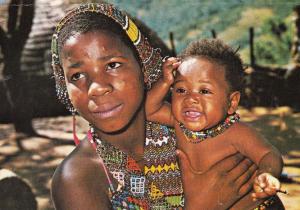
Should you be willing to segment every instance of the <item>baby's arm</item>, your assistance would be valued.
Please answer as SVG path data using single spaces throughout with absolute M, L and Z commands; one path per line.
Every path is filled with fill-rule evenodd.
M 246 156 L 252 160 L 259 167 L 257 176 L 263 173 L 269 173 L 276 177 L 280 176 L 282 170 L 283 164 L 282 158 L 279 151 L 274 147 L 257 132 L 254 129 L 243 123 L 239 122 L 232 126 L 231 135 L 232 140 L 234 146 L 238 151 Z
M 277 178 L 280 176 L 282 169 L 282 160 L 281 156 L 274 151 L 270 151 L 270 152 L 264 155 L 260 161 L 258 166 L 259 168 L 258 173 L 254 181 L 254 186 L 253 184 L 254 192 L 253 194 L 252 192 L 252 196 L 254 200 L 262 198 L 265 198 L 276 194 L 280 189 L 280 182 Z
M 280 181 L 275 177 L 279 177 L 281 173 L 283 165 L 282 158 L 278 150 L 275 148 L 253 129 L 243 123 L 237 123 L 233 125 L 229 135 L 231 140 L 233 140 L 233 144 L 238 151 L 243 154 L 249 158 L 258 166 L 258 170 L 255 179 L 253 187 L 254 193 L 248 195 L 241 200 L 233 209 L 239 209 L 238 205 L 239 206 L 255 205 L 258 203 L 250 200 L 264 199 L 270 196 L 275 195 L 280 188 Z
M 177 69 L 180 64 L 180 62 L 177 58 L 171 57 L 166 60 L 163 65 L 163 77 L 159 79 L 147 93 L 146 102 L 146 117 L 148 121 L 152 121 L 157 122 L 170 126 L 174 127 L 174 120 L 173 116 L 171 112 L 171 106 L 168 102 L 164 101 L 165 97 L 174 81 L 173 71 Z

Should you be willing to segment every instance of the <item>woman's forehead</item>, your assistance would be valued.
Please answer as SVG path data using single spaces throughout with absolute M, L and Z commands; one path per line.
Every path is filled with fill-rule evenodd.
M 161 74 L 162 58 L 160 52 L 161 50 L 157 48 L 153 48 L 150 43 L 147 39 L 141 32 L 138 28 L 136 24 L 124 13 L 119 10 L 112 5 L 104 3 L 91 3 L 89 4 L 84 4 L 77 8 L 71 11 L 61 20 L 57 26 L 54 34 L 52 40 L 52 61 L 54 69 L 61 69 L 60 65 L 62 65 L 62 60 L 60 60 L 60 56 L 62 48 L 61 42 L 64 38 L 63 32 L 66 27 L 73 22 L 74 18 L 78 15 L 83 14 L 87 16 L 86 20 L 90 17 L 89 14 L 103 15 L 112 20 L 121 26 L 121 28 L 137 52 L 132 52 L 137 59 L 143 67 L 144 76 L 149 89 L 151 84 L 158 79 Z M 62 76 L 62 71 L 53 71 L 57 80 Z
M 80 54 L 86 54 L 90 57 L 96 56 L 105 53 L 105 54 L 109 53 L 114 54 L 126 54 L 131 53 L 131 50 L 122 42 L 120 38 L 113 34 L 100 31 L 96 32 L 90 32 L 82 34 L 78 34 L 74 36 L 68 38 L 65 43 L 63 48 L 64 56 L 70 56 L 70 53 L 73 54 L 72 51 L 76 51 Z

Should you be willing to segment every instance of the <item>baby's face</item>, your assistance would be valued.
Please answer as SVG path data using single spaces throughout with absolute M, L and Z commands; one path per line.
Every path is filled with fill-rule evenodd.
M 189 130 L 198 131 L 212 127 L 219 123 L 227 114 L 229 106 L 229 87 L 225 79 L 225 72 L 223 67 L 204 58 L 196 57 L 192 57 L 185 59 L 179 67 L 175 80 L 172 93 L 172 111 L 177 121 L 182 122 Z

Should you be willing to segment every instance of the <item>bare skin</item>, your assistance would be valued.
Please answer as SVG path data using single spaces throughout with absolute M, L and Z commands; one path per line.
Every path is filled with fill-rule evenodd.
M 250 193 L 234 205 L 231 209 L 252 209 L 258 205 L 264 199 L 272 195 L 275 195 L 280 188 L 280 182 L 274 177 L 279 177 L 282 167 L 282 159 L 280 153 L 265 140 L 256 131 L 245 124 L 239 122 L 234 124 L 221 134 L 197 144 L 191 144 L 183 133 L 179 126 L 179 122 L 184 124 L 185 127 L 193 131 L 200 131 L 213 127 L 223 120 L 226 115 L 233 114 L 237 109 L 241 94 L 237 91 L 230 92 L 228 83 L 225 79 L 225 72 L 222 66 L 213 63 L 207 59 L 199 57 L 188 57 L 183 62 L 179 61 L 175 58 L 170 58 L 164 65 L 164 78 L 159 81 L 148 94 L 146 105 L 147 119 L 169 125 L 175 128 L 176 135 L 178 142 L 178 148 L 185 153 L 190 161 L 191 169 L 196 174 L 205 172 L 219 161 L 238 152 L 246 156 L 259 167 L 253 186 L 255 190 L 253 194 Z M 172 96 L 172 106 L 162 101 L 167 93 L 171 85 L 173 85 Z M 173 75 L 174 70 L 176 71 L 176 79 Z
M 52 199 L 57 210 L 70 209 L 93 209 L 97 210 L 104 209 L 110 209 L 109 196 L 108 198 L 107 190 L 108 186 L 104 171 L 100 166 L 100 161 L 94 150 L 88 141 L 83 141 L 63 162 L 53 175 L 51 191 Z
M 82 116 L 96 127 L 96 131 L 100 138 L 104 139 L 123 151 L 128 153 L 137 161 L 143 154 L 143 148 L 145 137 L 145 122 L 143 77 L 139 66 L 130 49 L 116 36 L 106 31 L 97 31 L 73 36 L 69 38 L 63 47 L 62 58 L 68 92 L 73 105 Z M 109 198 L 107 180 L 103 169 L 100 165 L 100 159 L 86 138 L 63 162 L 54 173 L 52 184 L 52 197 L 57 210 L 82 209 L 96 210 L 111 209 Z M 208 199 L 195 200 L 191 193 L 187 191 L 187 202 L 191 209 L 200 206 L 204 209 L 217 209 L 219 205 L 212 201 L 221 187 L 226 186 L 224 193 L 233 195 L 224 201 L 223 210 L 230 206 L 250 188 L 249 180 L 255 169 L 251 162 L 243 160 L 243 156 L 235 155 L 223 160 L 216 164 L 213 170 L 206 170 L 210 178 L 203 176 L 197 178 L 197 185 L 198 192 L 208 194 Z M 232 183 L 238 176 L 242 180 L 230 188 Z M 222 182 L 216 182 L 216 177 L 222 177 Z M 140 167 L 143 167 L 143 162 L 139 162 Z M 190 174 L 189 170 L 184 174 Z

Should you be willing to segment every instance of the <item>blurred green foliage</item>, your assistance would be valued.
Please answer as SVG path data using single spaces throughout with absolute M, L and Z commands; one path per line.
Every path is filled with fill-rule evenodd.
M 109 2 L 113 3 L 122 9 L 139 18 L 155 31 L 169 46 L 169 33 L 174 32 L 175 43 L 177 52 L 180 52 L 190 41 L 201 38 L 207 38 L 212 36 L 211 30 L 215 30 L 219 38 L 236 48 L 239 46 L 241 55 L 245 62 L 249 62 L 249 46 L 248 41 L 249 37 L 248 32 L 249 27 L 254 27 L 255 31 L 255 53 L 257 64 L 270 65 L 279 65 L 288 64 L 290 57 L 291 40 L 293 35 L 293 28 L 292 15 L 294 6 L 300 4 L 299 0 L 226 0 L 222 1 L 216 0 L 128 0 L 110 0 Z

